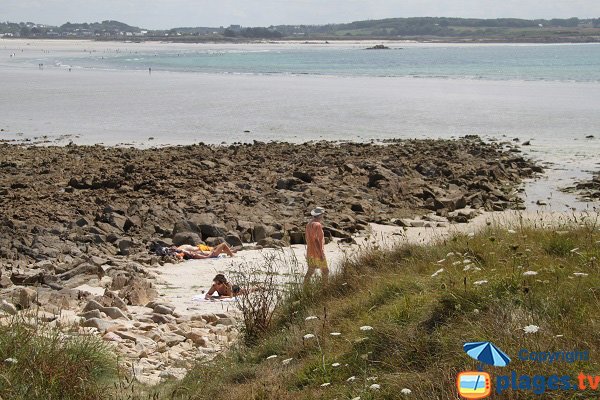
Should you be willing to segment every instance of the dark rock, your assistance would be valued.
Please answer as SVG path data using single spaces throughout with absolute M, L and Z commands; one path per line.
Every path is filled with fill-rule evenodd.
M 241 238 L 236 234 L 230 233 L 225 237 L 225 241 L 227 242 L 230 247 L 235 247 L 242 246 L 243 244 Z
M 309 183 L 313 182 L 313 177 L 309 174 L 305 172 L 298 171 L 294 171 L 296 172 L 293 172 L 293 177 L 301 180 L 304 182 Z
M 222 237 L 207 237 L 205 241 L 206 245 L 210 246 L 211 247 L 215 247 L 219 245 L 220 244 L 225 242 L 225 239 Z
M 305 240 L 305 236 L 304 232 L 296 231 L 291 231 L 289 232 L 288 232 L 290 240 L 290 244 L 306 244 Z
M 197 233 L 189 232 L 182 232 L 177 234 L 172 238 L 174 246 L 179 246 L 187 244 L 188 245 L 196 245 L 202 243 L 202 239 Z

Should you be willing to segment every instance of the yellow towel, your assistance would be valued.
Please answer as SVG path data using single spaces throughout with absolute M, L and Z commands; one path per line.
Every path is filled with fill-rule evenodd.
M 211 247 L 203 244 L 200 244 L 196 246 L 200 249 L 198 250 L 205 251 L 211 251 L 214 249 Z

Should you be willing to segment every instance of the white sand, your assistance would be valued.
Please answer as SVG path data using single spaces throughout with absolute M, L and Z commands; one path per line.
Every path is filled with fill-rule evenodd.
M 197 260 L 188 261 L 177 264 L 169 264 L 152 270 L 158 275 L 157 285 L 162 300 L 176 306 L 176 311 L 182 314 L 202 313 L 235 312 L 237 305 L 233 302 L 207 301 L 195 301 L 191 299 L 196 295 L 202 295 L 202 291 L 209 288 L 215 274 L 236 271 L 248 265 L 258 267 L 265 264 L 265 259 L 274 255 L 289 261 L 296 258 L 298 270 L 296 278 L 301 278 L 306 269 L 305 254 L 305 245 L 295 245 L 283 250 L 270 249 L 241 251 L 232 258 Z M 444 228 L 409 228 L 405 231 L 402 227 L 371 224 L 372 231 L 370 235 L 362 234 L 355 237 L 357 245 L 348 245 L 332 242 L 326 245 L 326 254 L 331 271 L 335 273 L 344 257 L 355 254 L 367 246 L 389 247 L 399 243 L 430 244 L 456 233 L 474 233 L 484 228 L 489 224 L 518 229 L 521 222 L 529 226 L 558 228 L 580 222 L 585 218 L 598 218 L 598 212 L 580 213 L 550 212 L 527 212 L 505 211 L 503 212 L 483 213 L 466 224 L 454 224 Z M 289 272 L 281 269 L 282 279 L 293 279 L 293 275 L 284 275 Z

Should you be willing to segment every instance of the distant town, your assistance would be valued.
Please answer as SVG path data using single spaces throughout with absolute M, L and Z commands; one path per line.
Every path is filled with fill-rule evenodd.
M 600 18 L 590 19 L 581 19 L 577 18 L 528 20 L 508 18 L 490 19 L 446 18 L 440 17 L 418 17 L 414 18 L 396 18 L 360 21 L 344 24 L 312 25 L 281 25 L 265 27 L 244 27 L 236 24 L 225 27 L 182 27 L 165 30 L 153 30 L 132 26 L 122 22 L 109 20 L 90 23 L 74 23 L 68 22 L 60 26 L 53 26 L 30 22 L 0 22 L 0 37 L 9 38 L 81 38 L 99 40 L 132 40 L 205 41 L 231 41 L 265 39 L 402 39 L 455 41 L 520 42 L 600 42 Z

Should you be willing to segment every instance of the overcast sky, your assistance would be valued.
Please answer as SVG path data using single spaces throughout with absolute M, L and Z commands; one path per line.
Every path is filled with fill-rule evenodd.
M 20 22 L 25 21 L 57 25 L 67 22 L 92 22 L 111 19 L 142 27 L 154 29 L 189 26 L 227 26 L 231 24 L 240 24 L 244 26 L 263 26 L 283 24 L 322 24 L 394 17 L 427 16 L 443 16 L 489 18 L 505 17 L 532 18 L 600 17 L 600 0 L 222 0 L 216 1 L 200 0 L 0 0 L 0 21 Z

